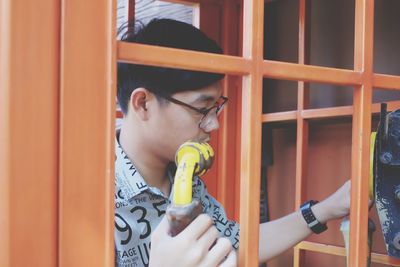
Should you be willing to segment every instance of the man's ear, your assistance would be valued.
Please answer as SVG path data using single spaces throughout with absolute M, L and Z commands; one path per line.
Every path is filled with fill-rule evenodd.
M 148 120 L 149 116 L 148 107 L 148 101 L 153 97 L 154 97 L 149 91 L 144 88 L 136 88 L 132 93 L 130 99 L 130 106 L 134 114 L 135 114 L 140 118 L 143 120 Z

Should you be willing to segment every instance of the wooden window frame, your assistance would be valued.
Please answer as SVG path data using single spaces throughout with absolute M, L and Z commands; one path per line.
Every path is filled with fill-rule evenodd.
M 373 87 L 400 91 L 400 76 L 373 73 L 373 60 L 374 0 L 355 0 L 355 20 L 354 69 L 350 70 L 307 65 L 307 36 L 308 15 L 307 0 L 300 0 L 299 33 L 299 59 L 297 64 L 263 59 L 264 0 L 243 0 L 243 56 L 219 55 L 161 47 L 117 42 L 115 38 L 116 0 L 96 0 L 42 1 L 40 5 L 7 0 L 0 0 L 0 33 L 5 41 L 0 44 L 0 148 L 0 201 L 0 232 L 7 235 L 0 240 L 0 265 L 5 266 L 114 266 L 114 210 L 113 206 L 114 188 L 114 148 L 116 65 L 118 61 L 239 75 L 243 76 L 240 142 L 240 211 L 239 220 L 241 224 L 239 266 L 258 266 L 259 193 L 261 161 L 261 131 L 263 123 L 293 121 L 297 122 L 296 179 L 296 209 L 304 199 L 304 184 L 307 172 L 308 122 L 313 119 L 352 116 L 352 162 L 351 223 L 349 266 L 366 266 L 367 256 L 368 181 L 371 120 L 371 114 L 379 111 L 378 105 L 372 103 Z M 262 82 L 264 77 L 298 81 L 298 108 L 294 111 L 262 114 Z M 316 109 L 308 109 L 309 82 L 354 86 L 353 106 Z M 303 250 L 345 256 L 345 248 L 304 241 L 295 246 L 294 266 L 300 266 Z M 385 255 L 372 253 L 372 261 L 400 267 L 400 260 Z M 24 32 L 42 29 L 44 39 L 24 40 L 31 35 Z M 400 107 L 400 101 L 389 102 L 389 110 Z M 22 258 L 19 250 L 29 246 L 29 253 Z M 33 23 L 26 25 L 17 19 L 29 17 Z M 21 156 L 28 159 L 23 169 L 18 164 Z M 225 141 L 220 146 L 223 155 L 229 148 Z M 40 70 L 35 55 L 43 55 Z M 48 5 L 43 14 L 35 11 L 44 5 Z M 38 156 L 35 151 L 40 151 L 41 161 L 33 161 Z M 32 99 L 39 99 L 37 103 L 40 107 L 32 105 Z M 19 103 L 24 109 L 16 108 L 12 103 Z M 24 139 L 27 130 L 31 138 Z M 27 80 L 26 73 L 34 73 Z M 19 140 L 26 140 L 22 147 Z M 22 61 L 24 69 L 19 68 Z
M 297 121 L 296 176 L 296 188 L 295 205 L 297 209 L 305 199 L 305 185 L 307 170 L 308 137 L 309 121 L 315 119 L 351 116 L 353 120 L 352 141 L 352 163 L 351 222 L 351 226 L 349 266 L 366 266 L 367 254 L 368 183 L 369 159 L 369 134 L 371 130 L 371 114 L 380 112 L 378 104 L 372 104 L 372 91 L 374 87 L 400 90 L 400 76 L 373 73 L 373 52 L 374 0 L 356 0 L 354 62 L 354 70 L 349 70 L 308 65 L 309 45 L 307 41 L 309 22 L 308 0 L 300 0 L 299 19 L 299 58 L 297 64 L 263 59 L 264 0 L 253 1 L 244 1 L 243 24 L 243 57 L 210 54 L 134 44 L 117 43 L 117 60 L 152 65 L 160 65 L 178 68 L 230 74 L 243 76 L 242 103 L 241 149 L 240 164 L 240 218 L 241 228 L 239 258 L 239 266 L 258 266 L 258 247 L 259 201 L 258 195 L 251 192 L 258 192 L 260 183 L 261 127 L 263 123 L 290 121 Z M 298 81 L 298 109 L 293 111 L 262 114 L 262 81 L 264 77 Z M 313 109 L 309 109 L 309 82 L 318 82 L 339 85 L 349 85 L 354 87 L 354 98 L 352 106 Z M 304 241 L 295 246 L 294 266 L 301 266 L 302 252 L 307 250 L 335 255 L 345 256 L 345 248 Z M 385 255 L 372 253 L 372 261 L 400 267 L 399 261 Z M 400 107 L 400 101 L 389 102 L 389 110 Z M 189 62 L 185 61 L 189 56 L 193 60 Z

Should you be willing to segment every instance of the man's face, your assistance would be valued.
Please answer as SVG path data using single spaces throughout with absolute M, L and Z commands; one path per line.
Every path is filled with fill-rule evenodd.
M 185 106 L 170 102 L 158 104 L 157 112 L 151 121 L 148 130 L 153 131 L 149 133 L 152 137 L 152 149 L 163 158 L 173 162 L 175 153 L 179 146 L 186 141 L 190 140 L 209 141 L 211 132 L 219 128 L 218 119 L 214 112 L 207 127 L 200 128 L 199 126 L 203 116 L 202 114 Z M 173 98 L 187 104 L 200 110 L 205 110 L 214 106 L 219 99 L 222 93 L 222 89 L 219 82 L 199 90 L 182 92 L 172 95 Z

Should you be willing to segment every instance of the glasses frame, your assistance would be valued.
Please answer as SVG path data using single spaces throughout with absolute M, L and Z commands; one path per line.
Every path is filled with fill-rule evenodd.
M 227 102 L 228 101 L 228 97 L 224 96 L 220 96 L 218 100 L 222 98 L 222 102 L 223 103 L 219 104 L 217 102 L 211 107 L 207 109 L 203 110 L 190 105 L 186 103 L 169 96 L 157 95 L 175 104 L 183 106 L 188 108 L 198 113 L 203 115 L 199 123 L 200 126 L 202 121 L 206 116 L 207 116 L 210 111 L 216 108 L 216 114 L 217 116 L 219 112 L 224 106 Z

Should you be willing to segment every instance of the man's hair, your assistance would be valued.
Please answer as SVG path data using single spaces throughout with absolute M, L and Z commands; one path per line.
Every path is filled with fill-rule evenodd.
M 222 74 L 178 69 L 123 63 L 118 63 L 117 98 L 123 113 L 127 114 L 131 93 L 137 88 L 142 87 L 152 92 L 157 96 L 169 96 L 175 93 L 184 91 L 195 90 L 206 87 L 222 79 L 225 76 Z M 121 40 L 127 42 L 153 45 L 190 50 L 221 54 L 223 53 L 221 48 L 216 42 L 209 38 L 201 31 L 195 27 L 189 24 L 169 19 L 154 19 L 145 26 L 141 27 L 136 33 L 131 30 L 133 25 L 128 25 L 128 31 L 123 34 Z

